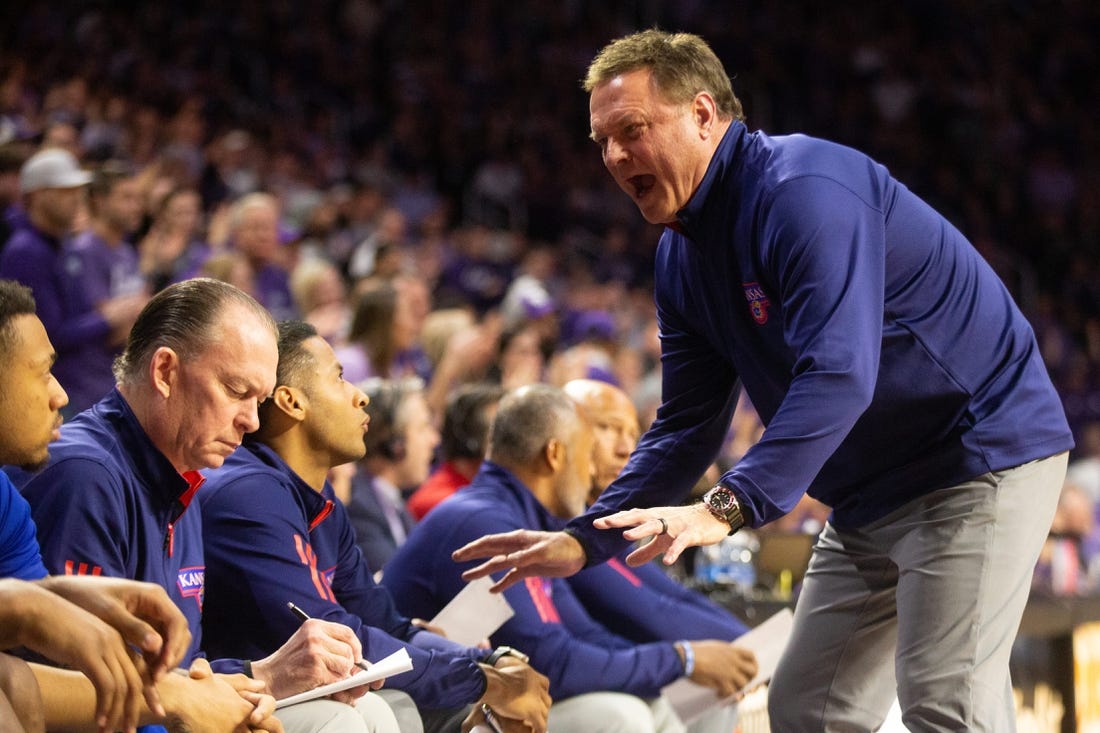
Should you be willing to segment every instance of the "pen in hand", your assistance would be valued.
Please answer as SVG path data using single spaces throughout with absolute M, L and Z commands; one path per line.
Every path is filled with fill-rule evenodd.
M 293 614 L 299 618 L 304 623 L 312 618 L 303 610 L 292 602 L 287 602 L 287 606 Z M 370 666 L 363 660 L 354 663 L 356 666 L 363 670 L 368 670 Z

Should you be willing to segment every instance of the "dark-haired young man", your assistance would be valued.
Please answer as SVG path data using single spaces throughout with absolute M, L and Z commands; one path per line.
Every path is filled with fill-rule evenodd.
M 491 421 L 504 391 L 500 386 L 491 384 L 468 384 L 457 388 L 448 398 L 445 410 L 440 442 L 441 463 L 408 499 L 406 508 L 415 520 L 420 521 L 438 504 L 470 482 L 479 468 L 484 457 Z
M 70 412 L 74 414 L 88 408 L 109 392 L 114 387 L 113 362 L 120 351 L 139 312 L 148 300 L 148 289 L 139 267 L 137 251 L 127 239 L 140 225 L 143 212 L 143 192 L 135 171 L 120 161 L 108 161 L 96 169 L 88 189 L 88 202 L 91 221 L 87 229 L 78 233 L 63 245 L 59 275 L 65 294 L 67 319 L 102 317 L 102 330 L 92 332 L 59 359 L 56 372 L 70 394 Z
M 336 622 L 353 630 L 369 659 L 378 659 L 404 647 L 413 659 L 413 670 L 388 679 L 385 690 L 405 691 L 417 705 L 415 710 L 399 699 L 394 703 L 403 731 L 416 730 L 422 721 L 428 730 L 457 730 L 469 703 L 486 702 L 499 714 L 538 733 L 545 730 L 549 698 L 546 679 L 517 657 L 461 646 L 424 629 L 397 612 L 387 590 L 375 584 L 358 548 L 347 514 L 326 478 L 331 468 L 363 457 L 368 423 L 365 393 L 343 379 L 343 370 L 331 347 L 307 324 L 291 321 L 279 325 L 279 365 L 272 396 L 260 409 L 259 428 L 210 480 L 200 496 L 209 561 L 205 637 L 212 653 L 252 657 L 269 653 L 300 623 L 285 607 L 290 601 L 315 618 Z

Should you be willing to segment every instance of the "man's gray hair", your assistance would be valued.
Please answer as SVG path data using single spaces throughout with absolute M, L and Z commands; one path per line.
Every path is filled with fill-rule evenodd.
M 113 368 L 116 381 L 120 384 L 134 383 L 143 376 L 157 348 L 170 347 L 182 358 L 189 358 L 209 347 L 219 336 L 216 327 L 223 310 L 232 304 L 238 304 L 249 310 L 277 336 L 276 323 L 268 311 L 247 293 L 228 283 L 208 278 L 195 278 L 168 286 L 151 299 L 140 313 L 130 332 L 124 351 L 114 362 Z
M 503 465 L 527 465 L 537 459 L 550 439 L 569 440 L 579 417 L 575 404 L 561 389 L 543 384 L 536 384 L 519 388 L 504 396 L 493 419 L 487 458 Z

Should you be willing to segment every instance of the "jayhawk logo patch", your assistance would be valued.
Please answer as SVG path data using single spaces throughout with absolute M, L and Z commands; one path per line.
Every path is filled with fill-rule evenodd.
M 746 299 L 748 302 L 751 314 L 756 323 L 763 326 L 768 321 L 768 310 L 770 307 L 770 301 L 767 295 L 763 289 L 758 283 L 753 282 L 751 283 L 743 283 L 743 287 Z
M 195 598 L 200 610 L 202 609 L 204 594 L 204 576 L 205 566 L 194 566 L 182 568 L 178 571 L 177 582 L 181 597 L 185 598 L 190 597 Z

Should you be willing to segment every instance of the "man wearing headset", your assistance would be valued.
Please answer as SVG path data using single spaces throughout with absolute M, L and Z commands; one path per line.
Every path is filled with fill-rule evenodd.
M 414 489 L 428 478 L 435 449 L 440 441 L 440 436 L 432 421 L 432 416 L 424 395 L 422 382 L 415 377 L 401 380 L 368 379 L 361 385 L 369 400 L 366 410 L 370 418 L 370 429 L 365 437 L 366 456 L 359 464 L 351 485 L 351 497 L 348 508 L 359 546 L 371 570 L 377 573 L 405 540 L 415 521 L 405 507 L 403 491 Z

